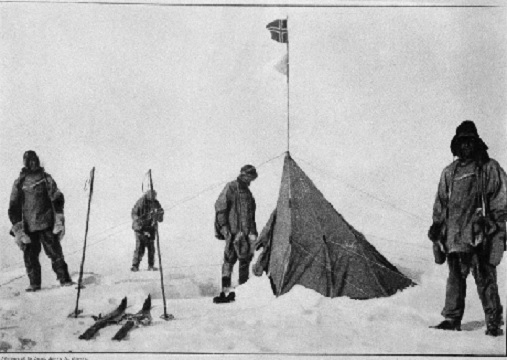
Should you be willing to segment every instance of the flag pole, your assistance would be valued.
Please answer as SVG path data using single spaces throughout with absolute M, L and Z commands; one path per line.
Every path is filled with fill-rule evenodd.
M 288 22 L 288 14 L 287 16 L 286 22 L 287 26 L 287 152 L 289 152 L 290 148 L 290 96 L 290 88 L 289 84 L 290 84 L 289 80 L 290 68 L 289 45 L 289 41 Z
M 288 18 L 288 14 L 286 21 L 287 27 L 287 89 L 287 154 L 290 159 L 290 95 L 290 83 L 289 79 L 290 69 L 289 44 Z M 292 227 L 292 214 L 291 175 L 291 171 L 288 167 L 288 195 L 289 217 L 289 227 Z M 284 269 L 280 285 L 277 291 L 277 296 L 281 296 L 282 288 L 287 268 L 287 264 L 286 260 L 290 253 L 292 247 L 289 247 L 284 255 L 284 261 L 286 265 Z M 290 238 L 289 241 L 290 244 Z

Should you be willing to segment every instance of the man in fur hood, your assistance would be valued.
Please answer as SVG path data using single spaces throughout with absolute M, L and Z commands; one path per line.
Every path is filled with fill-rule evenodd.
M 428 232 L 428 237 L 440 246 L 445 254 L 443 260 L 447 260 L 449 271 L 447 282 L 445 304 L 442 314 L 446 319 L 434 328 L 446 330 L 460 330 L 461 322 L 464 313 L 466 290 L 466 277 L 472 272 L 483 307 L 487 326 L 486 334 L 492 336 L 501 335 L 502 314 L 503 310 L 498 292 L 496 267 L 500 262 L 505 250 L 507 209 L 507 175 L 498 162 L 490 158 L 487 152 L 488 147 L 479 136 L 475 124 L 468 120 L 460 124 L 451 143 L 451 152 L 458 158 L 444 169 L 441 176 L 433 209 L 433 223 Z
M 62 286 L 67 286 L 73 284 L 68 271 L 60 241 L 62 240 L 65 231 L 64 222 L 64 197 L 53 178 L 40 166 L 40 161 L 35 151 L 26 151 L 23 156 L 24 166 L 21 171 L 20 176 L 16 179 L 12 188 L 8 212 L 9 218 L 13 226 L 11 232 L 24 255 L 24 261 L 30 284 L 26 291 L 33 292 L 41 289 L 41 266 L 39 260 L 39 255 L 42 247 L 51 261 L 53 270 Z
M 146 249 L 148 250 L 148 270 L 157 270 L 154 265 L 155 245 L 154 243 L 157 223 L 163 221 L 164 211 L 156 198 L 157 194 L 155 190 L 148 190 L 136 203 L 133 208 L 131 213 L 132 221 L 132 227 L 134 231 L 136 240 L 136 245 L 133 258 L 131 271 L 139 271 L 139 266 Z

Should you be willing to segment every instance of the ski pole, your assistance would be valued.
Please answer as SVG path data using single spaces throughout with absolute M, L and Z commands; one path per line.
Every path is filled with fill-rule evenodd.
M 174 316 L 172 315 L 167 314 L 165 291 L 163 277 L 163 270 L 161 256 L 159 239 L 158 222 L 159 221 L 155 221 L 155 233 L 157 248 L 159 264 L 160 277 L 161 281 L 161 286 L 163 299 L 164 313 L 161 317 L 162 319 L 167 320 L 165 321 L 170 320 L 174 318 Z M 149 171 L 150 190 L 153 191 L 153 184 L 151 172 L 151 168 Z
M 90 173 L 90 188 L 88 201 L 88 205 L 86 223 L 83 250 L 82 260 L 80 266 L 80 270 L 77 289 L 78 290 L 77 295 L 76 305 L 74 313 L 74 317 L 76 318 L 80 312 L 78 308 L 79 301 L 80 295 L 80 291 L 82 287 L 82 282 L 84 265 L 86 248 L 88 230 L 89 226 L 89 220 L 90 214 L 91 202 L 93 190 L 95 167 L 93 167 Z

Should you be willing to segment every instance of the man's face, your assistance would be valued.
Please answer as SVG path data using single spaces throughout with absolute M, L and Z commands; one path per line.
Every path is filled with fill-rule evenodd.
M 466 160 L 471 159 L 475 150 L 475 140 L 472 138 L 467 138 L 469 137 L 462 139 L 460 145 L 460 158 Z
M 241 177 L 244 182 L 248 185 L 250 185 L 250 183 L 256 179 L 254 176 L 247 174 L 243 174 Z
M 36 171 L 38 168 L 38 162 L 36 158 L 32 156 L 29 156 L 26 161 L 26 167 L 27 167 L 29 171 Z
M 29 164 L 29 168 L 32 172 L 33 171 L 37 169 L 37 163 L 35 159 L 30 159 Z

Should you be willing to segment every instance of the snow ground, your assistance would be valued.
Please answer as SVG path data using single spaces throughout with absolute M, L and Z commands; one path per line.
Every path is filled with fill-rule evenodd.
M 445 287 L 446 269 L 433 264 L 429 248 L 419 257 L 420 261 L 405 257 L 400 249 L 375 239 L 370 239 L 392 262 L 419 283 L 391 297 L 361 301 L 344 298 L 326 298 L 311 290 L 297 286 L 286 295 L 276 298 L 272 295 L 267 277 L 253 278 L 246 284 L 236 288 L 237 298 L 235 303 L 224 305 L 214 305 L 210 298 L 218 292 L 221 244 L 212 241 L 201 249 L 218 261 L 208 264 L 189 264 L 182 261 L 168 261 L 164 270 L 165 289 L 167 312 L 175 316 L 175 320 L 166 322 L 159 317 L 164 313 L 159 272 L 142 271 L 135 273 L 127 271 L 134 241 L 118 249 L 114 241 L 122 241 L 123 236 L 133 237 L 127 225 L 99 248 L 90 246 L 83 282 L 87 287 L 82 290 L 79 307 L 84 312 L 76 319 L 67 317 L 75 308 L 77 291 L 73 287 L 59 288 L 47 260 L 41 255 L 43 270 L 43 291 L 35 293 L 24 293 L 27 282 L 22 269 L 18 268 L 1 272 L 2 285 L 10 279 L 15 279 L 0 288 L 1 305 L 0 350 L 11 352 L 131 353 L 276 354 L 321 355 L 370 354 L 385 355 L 402 354 L 477 355 L 496 356 L 506 354 L 505 337 L 491 338 L 484 335 L 485 328 L 482 309 L 470 277 L 466 311 L 461 332 L 443 332 L 427 328 L 441 320 L 439 313 L 443 304 Z M 128 299 L 127 313 L 139 311 L 146 295 L 151 293 L 153 322 L 150 326 L 133 330 L 125 341 L 117 342 L 110 341 L 120 326 L 115 325 L 102 329 L 93 340 L 85 341 L 77 339 L 93 322 L 91 315 L 103 314 L 116 307 L 125 295 Z M 189 239 L 182 236 L 174 239 L 175 243 L 162 247 L 162 255 L 174 251 L 166 259 L 185 259 L 182 252 Z M 76 279 L 80 256 L 68 256 L 73 278 Z M 505 261 L 498 269 L 501 294 L 505 294 Z M 97 251 L 110 260 L 104 262 Z M 390 252 L 399 254 L 393 257 Z

